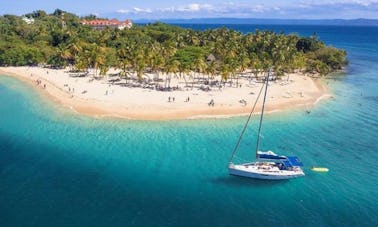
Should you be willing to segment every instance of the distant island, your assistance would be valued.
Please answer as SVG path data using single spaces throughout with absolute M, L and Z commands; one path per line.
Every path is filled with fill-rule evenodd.
M 316 102 L 324 93 L 312 80 L 300 77 L 300 75 L 323 75 L 340 70 L 347 64 L 346 51 L 327 46 L 315 36 L 303 37 L 293 34 L 288 35 L 271 31 L 258 31 L 245 34 L 225 27 L 203 31 L 182 28 L 158 22 L 144 25 L 136 25 L 128 21 L 109 20 L 92 16 L 80 17 L 58 9 L 51 14 L 40 10 L 22 16 L 4 15 L 0 17 L 0 64 L 2 72 L 23 77 L 46 90 L 56 98 L 67 97 L 64 102 L 68 106 L 74 106 L 76 110 L 80 110 L 110 115 L 123 115 L 122 107 L 129 117 L 138 118 L 141 109 L 156 113 L 160 116 L 169 108 L 172 116 L 180 112 L 185 117 L 204 114 L 235 114 L 245 112 L 247 104 L 246 97 L 258 93 L 252 88 L 261 81 L 267 71 L 272 70 L 272 79 L 280 82 L 273 97 L 280 109 L 284 103 L 293 105 Z M 166 102 L 177 102 L 177 96 L 180 101 L 186 102 L 185 106 L 167 106 Z M 239 91 L 216 95 L 215 91 L 219 92 L 232 88 Z M 132 95 L 138 93 L 143 98 L 133 104 Z M 82 100 L 97 100 L 97 104 L 88 106 L 88 102 Z M 207 106 L 216 106 L 217 111 L 209 111 Z M 136 106 L 130 115 L 130 103 Z M 158 100 L 163 104 L 154 109 Z M 107 103 L 99 112 L 98 106 Z M 198 109 L 184 109 L 191 105 Z M 173 92 L 168 98 L 164 92 Z M 9 66 L 28 66 L 20 68 L 14 68 Z M 134 88 L 130 94 L 126 88 Z M 151 98 L 146 92 L 153 92 Z M 109 89 L 116 84 L 117 89 Z M 113 113 L 109 113 L 109 109 L 113 109 Z M 68 100 L 79 99 L 74 102 Z M 149 96 L 150 101 L 145 101 Z

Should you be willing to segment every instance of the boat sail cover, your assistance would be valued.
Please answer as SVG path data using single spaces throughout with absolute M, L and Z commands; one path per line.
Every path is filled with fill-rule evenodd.
M 288 158 L 285 156 L 280 156 L 276 154 L 272 151 L 268 151 L 264 152 L 262 151 L 258 151 L 257 154 L 258 159 L 264 159 L 279 160 L 283 160 Z

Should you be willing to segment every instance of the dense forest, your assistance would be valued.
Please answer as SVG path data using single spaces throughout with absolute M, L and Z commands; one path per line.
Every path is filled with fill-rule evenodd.
M 56 68 L 69 67 L 73 70 L 82 71 L 94 70 L 95 75 L 105 75 L 110 68 L 120 69 L 122 76 L 127 78 L 130 74 L 137 75 L 140 80 L 145 72 L 184 74 L 195 72 L 210 76 L 219 75 L 226 80 L 235 76 L 248 69 L 257 76 L 259 72 L 264 72 L 271 68 L 278 77 L 298 69 L 304 73 L 325 75 L 331 72 L 342 69 L 347 63 L 346 51 L 327 46 L 315 36 L 303 37 L 296 35 L 257 30 L 253 33 L 246 34 L 226 28 L 221 28 L 202 31 L 198 31 L 160 23 L 141 25 L 135 25 L 130 29 L 121 30 L 108 28 L 102 31 L 93 29 L 80 23 L 81 18 L 73 14 L 57 9 L 51 14 L 41 11 L 36 11 L 23 16 L 34 19 L 33 23 L 26 23 L 22 17 L 11 15 L 4 15 L 0 17 L 0 66 L 7 66 L 42 65 Z M 95 16 L 89 16 L 84 19 L 91 19 Z

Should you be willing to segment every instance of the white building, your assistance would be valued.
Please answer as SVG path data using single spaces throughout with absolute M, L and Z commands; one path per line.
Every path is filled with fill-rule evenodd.
M 26 22 L 28 24 L 34 24 L 34 20 L 35 22 L 34 18 L 23 17 L 22 20 Z

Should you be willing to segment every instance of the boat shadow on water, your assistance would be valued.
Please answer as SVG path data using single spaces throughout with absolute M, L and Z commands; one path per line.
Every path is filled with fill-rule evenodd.
M 290 181 L 288 180 L 269 180 L 257 179 L 242 177 L 238 176 L 234 176 L 228 175 L 230 176 L 224 176 L 216 178 L 211 180 L 211 182 L 215 184 L 222 185 L 237 187 L 244 186 L 265 187 L 270 187 L 274 185 L 281 185 L 285 184 Z

